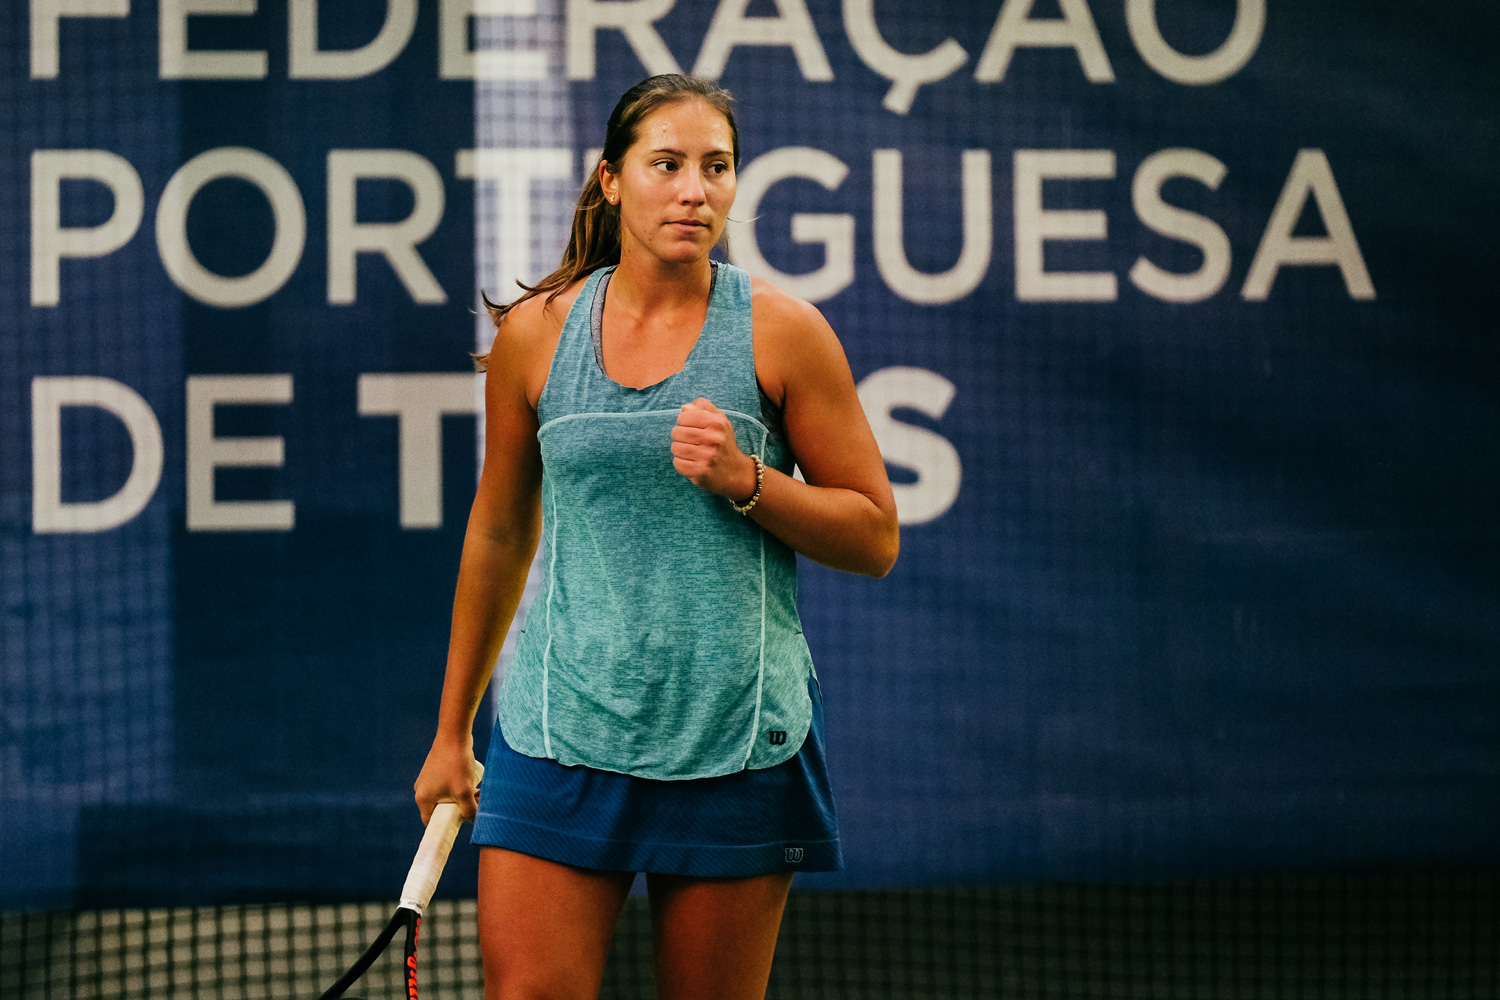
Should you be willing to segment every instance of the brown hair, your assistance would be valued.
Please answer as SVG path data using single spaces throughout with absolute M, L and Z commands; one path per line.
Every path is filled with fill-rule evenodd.
M 546 294 L 549 302 L 580 278 L 601 267 L 619 263 L 621 248 L 619 208 L 604 199 L 596 162 L 584 184 L 575 211 L 570 239 L 558 269 L 532 286 L 516 280 L 525 293 L 509 304 L 497 304 L 481 291 L 482 300 L 497 328 L 508 311 L 535 295 Z M 737 168 L 741 156 L 731 93 L 708 80 L 680 74 L 663 74 L 650 77 L 628 90 L 618 101 L 606 125 L 606 134 L 600 160 L 611 173 L 617 173 L 622 158 L 637 139 L 640 124 L 659 108 L 684 100 L 699 98 L 723 114 L 731 131 L 734 163 Z M 473 355 L 476 370 L 486 370 L 488 354 Z

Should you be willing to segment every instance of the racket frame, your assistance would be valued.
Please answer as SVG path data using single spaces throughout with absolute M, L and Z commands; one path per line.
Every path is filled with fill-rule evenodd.
M 431 899 L 463 820 L 457 803 L 445 802 L 435 806 L 402 889 L 400 902 L 387 925 L 361 956 L 338 981 L 320 996 L 319 1000 L 335 1000 L 346 992 L 387 948 L 399 930 L 406 929 L 403 969 L 407 1000 L 418 1000 L 416 950 L 422 917 Z

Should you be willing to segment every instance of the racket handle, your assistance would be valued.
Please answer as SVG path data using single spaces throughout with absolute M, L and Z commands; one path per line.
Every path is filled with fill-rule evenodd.
M 464 819 L 456 803 L 442 802 L 435 807 L 402 890 L 399 906 L 422 914 L 430 901 Z

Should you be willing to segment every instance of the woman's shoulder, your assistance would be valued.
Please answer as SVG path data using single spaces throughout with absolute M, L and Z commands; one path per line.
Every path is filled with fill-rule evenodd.
M 847 361 L 836 334 L 821 312 L 813 304 L 789 293 L 763 278 L 751 276 L 751 301 L 756 372 L 764 391 L 778 404 L 784 401 L 787 387 L 790 383 L 820 378 L 830 372 L 848 371 Z
M 572 306 L 588 279 L 587 274 L 556 293 L 542 293 L 529 296 L 507 310 L 497 330 L 497 338 L 514 338 L 519 344 L 545 338 L 550 334 L 554 339 L 561 330 Z
M 543 385 L 569 312 L 587 280 L 585 275 L 555 294 L 543 293 L 529 296 L 507 310 L 500 321 L 490 354 L 491 359 L 502 358 L 510 360 L 507 369 L 521 377 L 526 386 L 526 394 L 534 403 Z
M 837 337 L 820 310 L 811 303 L 787 292 L 766 279 L 752 275 L 750 280 L 752 317 L 757 344 L 764 343 L 777 349 L 787 349 L 795 352 L 837 345 Z

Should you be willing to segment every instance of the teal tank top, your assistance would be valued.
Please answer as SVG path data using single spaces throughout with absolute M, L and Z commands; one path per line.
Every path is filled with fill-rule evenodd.
M 675 471 L 669 438 L 682 405 L 703 396 L 727 414 L 742 452 L 759 454 L 766 465 L 790 474 L 793 455 L 763 416 L 754 364 L 749 274 L 731 265 L 717 263 L 704 326 L 682 370 L 645 389 L 623 387 L 604 373 L 594 337 L 612 267 L 591 273 L 566 319 L 537 408 L 542 462 L 543 576 L 497 698 L 500 726 L 507 744 L 523 754 L 654 779 L 691 779 L 777 765 L 798 752 L 812 720 L 807 683 L 813 669 L 797 610 L 795 555 L 788 546 Z

